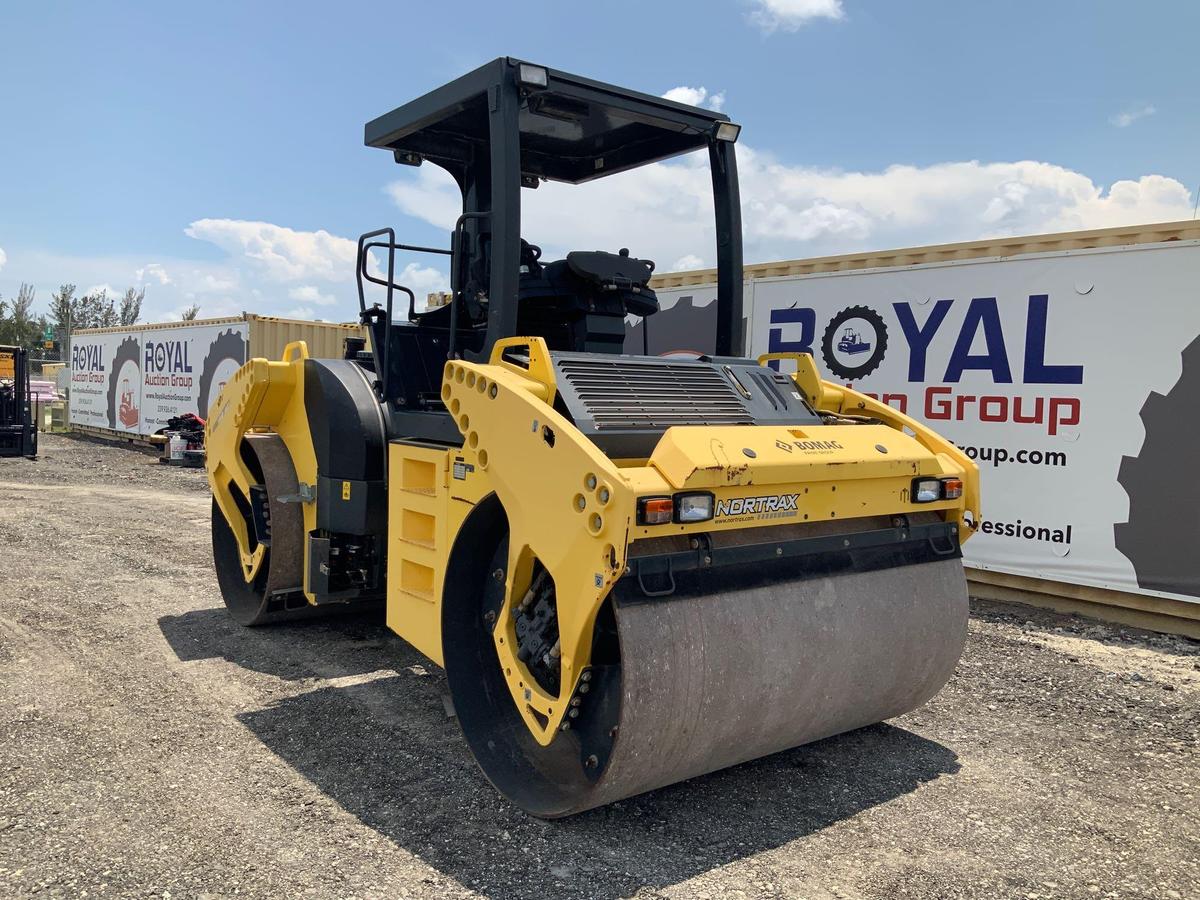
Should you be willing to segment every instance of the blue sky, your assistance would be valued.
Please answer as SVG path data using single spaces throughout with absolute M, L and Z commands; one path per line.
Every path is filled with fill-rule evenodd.
M 397 168 L 385 153 L 362 147 L 362 123 L 496 55 L 513 55 L 643 90 L 718 104 L 745 127 L 740 145 L 748 260 L 755 261 L 1024 233 L 1190 218 L 1200 175 L 1200 93 L 1193 84 L 1200 4 L 889 2 L 854 0 L 725 0 L 721 2 L 492 3 L 418 4 L 208 3 L 6 3 L 0 71 L 0 293 L 11 297 L 21 281 L 33 282 L 43 303 L 58 283 L 147 287 L 146 317 L 165 320 L 195 301 L 205 316 L 247 311 L 345 320 L 354 315 L 351 238 L 389 223 L 413 241 L 443 243 L 451 196 L 440 171 Z M 554 253 L 576 247 L 630 247 L 665 270 L 713 263 L 704 172 L 685 159 L 616 178 L 603 189 L 546 187 L 527 197 L 526 236 Z M 439 288 L 441 276 L 415 259 L 407 277 L 420 290 Z

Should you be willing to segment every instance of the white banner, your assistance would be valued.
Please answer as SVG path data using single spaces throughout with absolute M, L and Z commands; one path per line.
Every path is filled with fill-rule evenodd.
M 138 434 L 140 427 L 141 384 L 141 342 L 137 332 L 122 333 L 84 334 L 72 335 L 70 343 L 71 359 L 71 375 L 69 401 L 69 423 Z
M 247 346 L 247 324 L 238 323 L 221 325 L 135 330 L 126 333 L 76 334 L 71 339 L 70 423 L 148 435 L 163 429 L 169 419 L 190 412 L 206 418 L 207 409 L 225 382 L 245 362 Z
M 1200 602 L 1200 482 L 1191 471 L 1200 443 L 1200 245 L 1185 242 L 758 280 L 752 284 L 749 356 L 771 351 L 811 352 L 824 376 L 873 395 L 927 423 L 965 449 L 981 466 L 983 511 L 979 532 L 964 546 L 968 564 L 1018 574 Z M 695 304 L 711 302 L 712 286 L 659 292 L 665 309 L 687 294 Z

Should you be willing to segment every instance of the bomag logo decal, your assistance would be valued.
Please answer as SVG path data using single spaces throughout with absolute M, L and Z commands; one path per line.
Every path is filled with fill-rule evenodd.
M 786 516 L 798 511 L 799 494 L 782 494 L 721 500 L 717 501 L 715 518 L 749 515 Z
M 790 442 L 776 440 L 775 445 L 778 449 L 791 453 L 794 448 L 803 451 L 828 451 L 845 448 L 837 440 L 797 440 Z

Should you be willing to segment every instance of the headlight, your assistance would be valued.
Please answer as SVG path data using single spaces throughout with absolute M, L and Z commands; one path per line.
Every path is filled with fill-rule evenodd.
M 518 79 L 521 84 L 528 87 L 545 88 L 548 86 L 548 71 L 543 67 L 520 62 L 518 69 Z
M 675 494 L 675 521 L 679 523 L 691 523 L 705 521 L 713 518 L 714 500 L 714 495 L 709 492 L 699 493 Z
M 953 500 L 961 498 L 963 493 L 963 484 L 961 479 L 957 477 L 934 478 L 930 477 L 920 477 L 913 480 L 911 492 L 912 501 L 916 503 L 926 503 L 941 500 Z
M 912 487 L 912 500 L 916 503 L 924 503 L 933 502 L 941 499 L 942 482 L 937 478 L 918 478 L 913 480 Z
M 717 140 L 731 143 L 736 142 L 740 134 L 741 126 L 731 122 L 719 122 L 714 129 L 714 135 Z
M 712 492 L 690 492 L 676 494 L 672 497 L 643 497 L 638 500 L 637 509 L 637 521 L 639 525 L 659 525 L 672 523 L 687 524 L 707 521 L 713 519 L 715 502 Z

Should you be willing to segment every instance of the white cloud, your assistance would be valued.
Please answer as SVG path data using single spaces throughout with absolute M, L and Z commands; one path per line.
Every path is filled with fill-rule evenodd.
M 396 181 L 387 186 L 386 191 L 401 210 L 448 232 L 452 230 L 462 210 L 462 196 L 456 185 L 445 171 L 429 164 L 416 169 L 413 177 L 405 181 Z M 527 197 L 533 192 L 525 191 L 522 198 Z
M 711 187 L 706 185 L 707 169 L 700 169 L 690 160 L 680 163 L 650 166 L 625 174 L 573 187 L 552 182 L 543 184 L 539 190 L 522 193 L 523 237 L 543 246 L 549 259 L 570 249 L 616 249 L 627 245 L 635 254 L 643 254 L 648 239 L 662 249 L 660 258 L 674 260 L 695 251 L 693 224 L 700 218 L 711 220 Z M 445 173 L 429 165 L 413 171 L 406 180 L 389 185 L 389 192 L 401 211 L 449 231 L 460 211 L 461 199 L 456 183 Z M 657 234 L 659 229 L 678 230 L 682 226 L 687 235 Z
M 293 300 L 308 303 L 314 303 L 323 306 L 329 306 L 337 303 L 336 297 L 331 294 L 321 293 L 317 287 L 312 285 L 304 285 L 289 289 L 288 297 Z
M 3 269 L 5 264 L 7 260 L 7 256 L 3 248 L 0 248 L 0 269 Z
M 1119 181 L 1106 188 L 1081 173 L 1045 162 L 948 162 L 925 166 L 895 165 L 880 171 L 856 172 L 789 165 L 741 144 L 739 148 L 745 258 L 752 262 L 1050 232 L 1188 219 L 1193 211 L 1187 187 L 1173 179 L 1155 174 Z M 553 259 L 572 249 L 629 249 L 636 255 L 678 266 L 715 255 L 711 191 L 706 154 L 700 153 L 578 186 L 546 183 L 537 191 L 523 193 L 523 236 L 543 246 L 545 259 Z M 452 225 L 460 202 L 457 188 L 449 177 L 426 166 L 388 189 L 402 211 L 448 230 Z
M 430 293 L 449 290 L 448 276 L 435 268 L 422 266 L 416 263 L 409 263 L 396 275 L 396 283 L 412 290 L 414 295 L 414 307 L 417 312 L 427 308 L 427 298 Z M 398 317 L 407 313 L 407 297 L 401 294 L 396 296 L 394 302 L 398 304 L 397 309 L 404 311 L 395 313 Z M 381 288 L 377 296 L 368 296 L 367 302 L 384 301 Z
M 229 252 L 229 258 L 211 262 L 179 258 L 148 257 L 141 252 L 123 256 L 69 256 L 43 251 L 25 251 L 12 259 L 0 277 L 0 293 L 9 294 L 10 272 L 15 276 L 19 261 L 20 276 L 37 287 L 40 297 L 48 297 L 65 280 L 82 286 L 76 295 L 103 289 L 116 299 L 130 283 L 147 289 L 141 317 L 146 322 L 177 321 L 185 308 L 198 303 L 205 318 L 235 315 L 245 311 L 268 315 L 282 315 L 307 309 L 332 322 L 357 320 L 357 298 L 343 286 L 353 276 L 357 243 L 326 231 L 300 231 L 271 223 L 226 219 L 205 219 L 192 222 L 185 231 L 195 239 L 209 241 Z M 402 275 L 421 291 L 443 288 L 445 279 L 435 271 L 411 265 Z
M 123 296 L 123 292 L 119 292 L 110 283 L 102 283 L 92 285 L 82 292 L 79 296 L 94 296 L 104 292 L 110 299 Z
M 1109 120 L 1112 125 L 1119 128 L 1124 128 L 1128 127 L 1138 120 L 1156 114 L 1157 110 L 1153 105 L 1147 105 L 1140 107 L 1132 108 L 1111 116 Z
M 398 277 L 398 283 L 410 288 L 420 298 L 424 293 L 448 290 L 448 281 L 445 274 L 434 268 L 421 266 L 415 263 L 408 263 Z
M 193 297 L 187 302 L 160 309 L 143 316 L 144 321 L 159 322 L 177 322 L 182 320 L 183 312 L 195 304 L 200 306 L 198 318 L 208 319 L 239 316 L 243 310 L 243 306 L 233 299 L 225 297 L 218 298 L 207 298 L 200 304 Z M 262 309 L 252 311 L 266 312 Z M 273 312 L 268 314 L 278 314 Z
M 160 285 L 167 285 L 172 283 L 172 280 L 163 266 L 157 263 L 150 263 L 136 270 L 135 275 L 139 283 L 145 283 L 153 279 Z
M 233 254 L 242 254 L 263 268 L 265 276 L 279 282 L 315 279 L 338 281 L 348 279 L 353 275 L 357 251 L 356 242 L 322 231 L 301 231 L 265 222 L 228 219 L 202 219 L 191 223 L 184 231 L 188 236 L 210 242 Z
M 215 274 L 211 272 L 193 271 L 185 282 L 188 288 L 187 296 L 192 297 L 198 294 L 225 293 L 238 289 L 239 283 L 237 273 L 223 274 Z
M 724 91 L 709 94 L 705 87 L 678 86 L 661 95 L 665 99 L 693 106 L 707 108 L 716 112 L 720 112 L 726 99 Z
M 1190 219 L 1193 204 L 1187 187 L 1172 178 L 1151 174 L 1100 186 L 1081 173 L 1045 162 L 947 162 L 923 167 L 898 165 L 878 171 L 851 172 L 787 164 L 743 144 L 739 149 L 746 260 L 754 262 L 1014 235 Z M 264 314 L 352 321 L 358 306 L 343 284 L 354 275 L 355 242 L 324 231 L 304 232 L 268 223 L 209 218 L 190 224 L 188 234 L 227 249 L 234 258 L 212 263 L 170 257 L 146 264 L 144 254 L 121 257 L 74 257 L 28 250 L 10 258 L 0 251 L 0 292 L 15 294 L 18 274 L 46 298 L 65 280 L 119 297 L 132 274 L 148 286 L 144 321 L 177 320 L 184 307 L 199 302 L 204 317 L 235 315 L 244 310 Z M 522 194 L 525 238 L 542 244 L 546 259 L 560 258 L 568 249 L 630 249 L 635 255 L 660 261 L 659 270 L 710 266 L 715 255 L 710 177 L 704 152 L 575 187 L 552 183 Z M 401 211 L 450 232 L 462 199 L 451 177 L 428 165 L 386 188 Z M 448 288 L 444 271 L 410 262 L 398 274 L 398 281 L 413 289 L 421 309 L 428 293 Z
M 750 22 L 760 28 L 764 34 L 770 34 L 781 29 L 785 31 L 794 32 L 815 19 L 842 20 L 845 16 L 841 0 L 751 0 L 755 8 L 748 15 Z
M 182 311 L 194 303 L 201 305 L 203 318 L 239 315 L 243 310 L 266 315 L 280 315 L 296 302 L 287 299 L 286 290 L 267 278 L 262 268 L 245 260 L 209 262 L 178 258 L 160 258 L 156 261 L 169 276 L 170 282 L 162 284 L 153 276 L 138 284 L 134 279 L 138 270 L 147 268 L 146 257 L 141 251 L 125 256 L 73 256 L 38 250 L 22 250 L 19 256 L 13 252 L 6 268 L 0 275 L 0 294 L 15 293 L 21 279 L 34 285 L 42 310 L 62 282 L 72 282 L 79 286 L 75 296 L 81 296 L 90 290 L 106 289 L 111 297 L 118 298 L 130 284 L 147 288 L 141 316 L 144 322 L 177 321 Z M 351 321 L 357 317 L 357 304 L 349 297 L 323 311 L 324 317 L 336 321 Z

